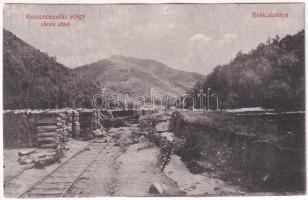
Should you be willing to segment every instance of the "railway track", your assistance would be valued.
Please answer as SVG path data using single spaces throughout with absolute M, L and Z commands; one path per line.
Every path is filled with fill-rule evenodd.
M 57 168 L 47 175 L 40 180 L 29 189 L 21 195 L 20 194 L 19 198 L 42 198 L 46 197 L 50 198 L 55 197 L 62 197 L 66 196 L 72 187 L 79 179 L 84 173 L 93 163 L 98 155 L 106 148 L 106 145 L 103 145 L 103 139 L 96 138 L 90 142 L 87 146 L 75 154 L 69 159 L 61 164 Z

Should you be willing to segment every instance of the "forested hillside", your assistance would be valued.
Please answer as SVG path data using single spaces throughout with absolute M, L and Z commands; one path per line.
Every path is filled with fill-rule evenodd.
M 198 81 L 206 78 L 198 73 L 187 72 L 176 70 L 154 60 L 146 60 L 121 56 L 116 56 L 74 69 L 70 69 L 57 62 L 55 58 L 31 46 L 10 32 L 4 29 L 3 66 L 4 109 L 45 108 L 59 108 L 76 106 L 92 108 L 91 102 L 94 95 L 100 92 L 102 86 L 110 93 L 120 95 L 128 94 L 132 98 L 136 95 L 142 95 L 150 98 L 151 87 L 158 94 L 163 96 L 168 95 L 181 95 Z
M 209 88 L 218 95 L 221 102 L 222 108 L 257 107 L 273 108 L 287 110 L 304 110 L 305 98 L 305 51 L 304 47 L 305 43 L 304 29 L 293 36 L 289 35 L 281 39 L 277 36 L 273 39 L 268 39 L 267 43 L 262 43 L 256 48 L 247 53 L 238 52 L 235 58 L 228 64 L 216 67 L 213 72 L 209 74 L 204 82 L 196 84 L 194 89 L 189 92 L 196 95 L 202 87 L 205 91 Z
M 56 58 L 51 57 L 26 43 L 8 31 L 4 30 L 3 35 L 3 93 L 4 109 L 45 108 L 56 108 L 69 107 L 74 105 L 81 107 L 91 107 L 91 101 L 93 96 L 97 91 L 97 86 L 88 80 L 86 81 L 78 77 L 72 71 L 56 61 Z

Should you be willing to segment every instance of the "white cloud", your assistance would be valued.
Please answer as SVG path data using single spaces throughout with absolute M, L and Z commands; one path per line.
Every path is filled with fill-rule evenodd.
M 187 53 L 187 57 L 185 58 L 185 62 L 190 65 L 191 71 L 196 71 L 200 73 L 206 74 L 210 73 L 215 66 L 226 62 L 230 60 L 233 55 L 230 51 L 226 51 L 226 49 L 230 49 L 230 46 L 234 45 L 234 43 L 237 39 L 236 34 L 232 33 L 226 33 L 220 38 L 212 38 L 204 34 L 196 34 L 190 38 L 188 42 Z
M 213 42 L 211 38 L 204 34 L 196 34 L 189 39 L 188 48 L 188 55 L 193 58 L 196 59 L 196 56 L 203 57 L 208 57 L 210 52 L 210 48 L 211 48 Z
M 190 42 L 208 42 L 212 39 L 209 37 L 204 34 L 197 34 L 195 35 L 190 38 Z

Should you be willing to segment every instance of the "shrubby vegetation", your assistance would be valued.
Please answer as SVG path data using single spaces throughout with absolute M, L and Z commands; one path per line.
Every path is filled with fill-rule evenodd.
M 245 54 L 240 51 L 236 56 L 229 64 L 218 66 L 207 76 L 205 81 L 197 83 L 194 88 L 189 91 L 189 93 L 197 95 L 202 88 L 205 92 L 209 88 L 218 95 L 221 101 L 222 108 L 257 107 L 273 108 L 287 110 L 304 110 L 305 96 L 305 55 L 304 48 L 305 42 L 303 30 L 294 35 L 288 35 L 281 40 L 277 35 L 274 39 L 270 39 L 265 43 L 258 44 L 258 47 Z M 197 101 L 196 106 L 200 105 Z

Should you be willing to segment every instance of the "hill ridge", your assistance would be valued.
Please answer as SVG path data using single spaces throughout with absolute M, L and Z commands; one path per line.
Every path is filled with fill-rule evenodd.
M 194 72 L 187 72 L 175 69 L 165 64 L 153 59 L 144 59 L 119 55 L 113 55 L 113 56 L 99 60 L 89 64 L 77 67 L 73 69 L 76 73 L 88 79 L 93 79 L 99 82 L 103 86 L 109 89 L 111 92 L 116 93 L 126 92 L 131 95 L 135 95 L 138 93 L 145 94 L 149 94 L 150 88 L 153 87 L 157 89 L 162 95 L 180 95 L 197 82 L 206 78 L 202 75 Z M 138 88 L 137 85 L 144 85 L 144 87 L 142 86 Z M 130 84 L 133 88 L 127 88 Z M 131 90 L 135 87 L 136 91 Z
M 45 108 L 61 108 L 74 106 L 92 108 L 91 103 L 93 96 L 101 91 L 102 87 L 106 88 L 110 93 L 118 95 L 128 94 L 133 97 L 139 95 L 148 97 L 152 87 L 160 96 L 181 96 L 186 90 L 205 78 L 203 75 L 191 72 L 186 72 L 174 69 L 158 61 L 151 59 L 144 59 L 129 57 L 118 55 L 72 69 L 68 68 L 61 63 L 57 62 L 56 57 L 52 57 L 19 38 L 10 31 L 3 29 L 3 77 L 4 75 L 3 87 L 4 109 Z

